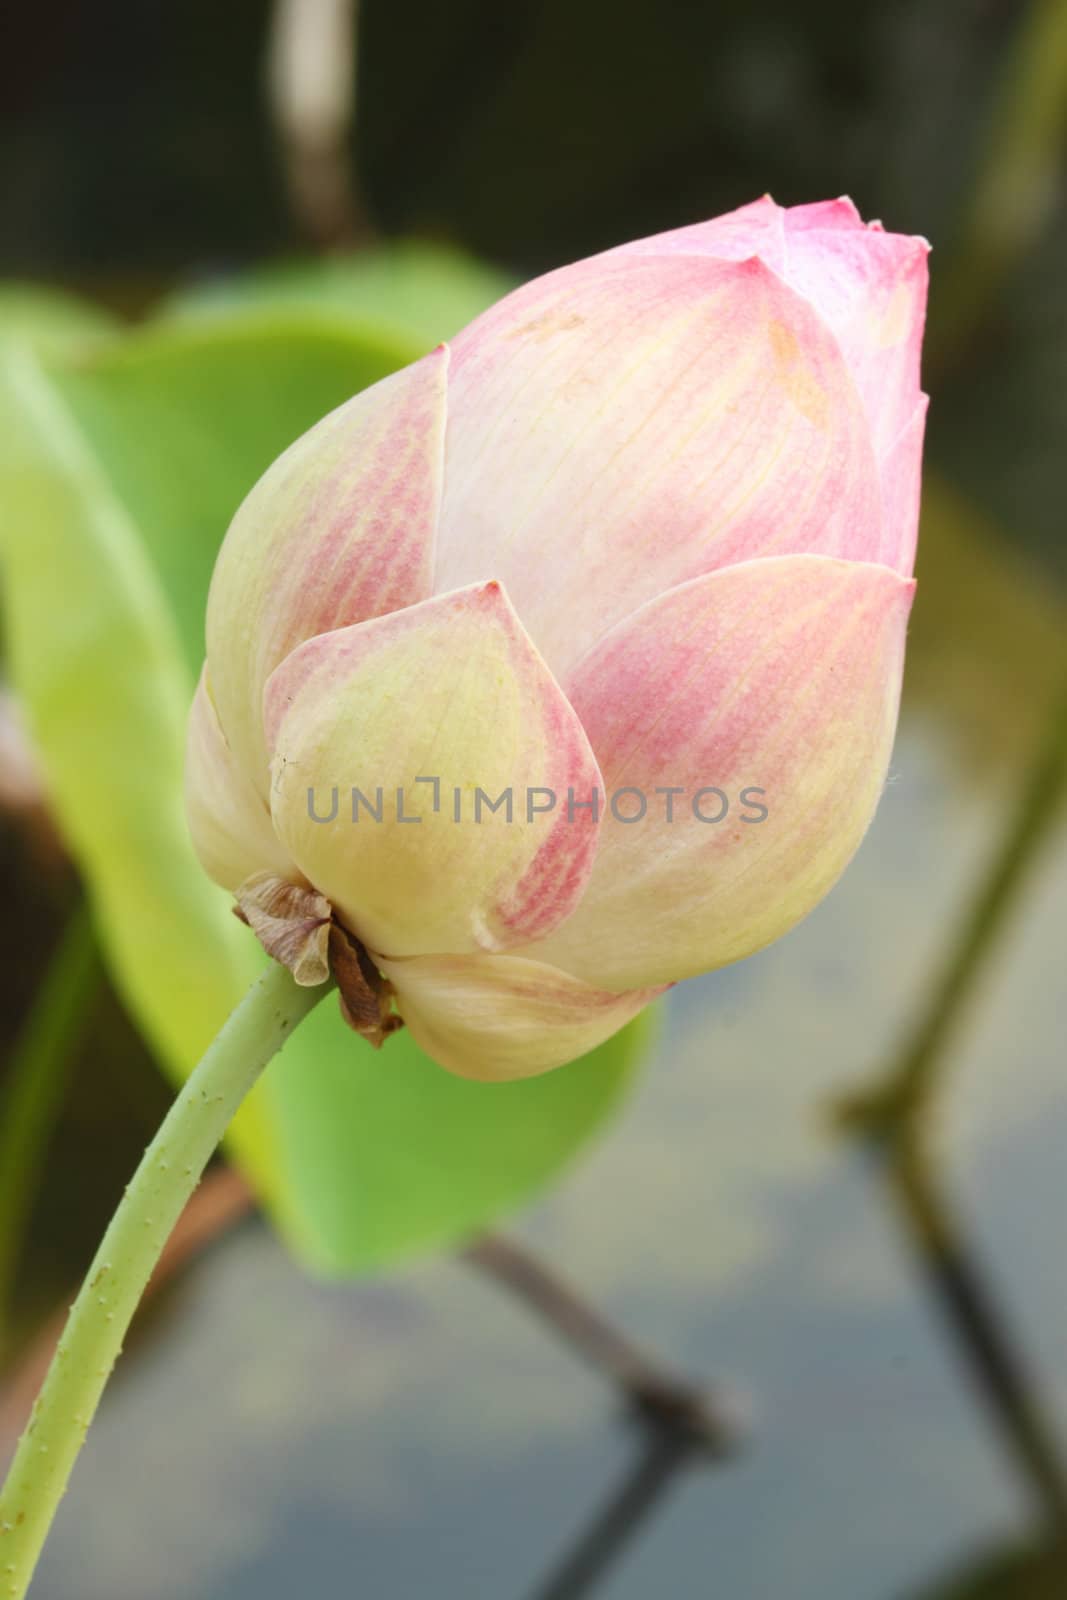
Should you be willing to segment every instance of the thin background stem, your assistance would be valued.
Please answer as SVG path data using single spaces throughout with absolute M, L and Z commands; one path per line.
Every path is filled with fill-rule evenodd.
M 593 1591 L 632 1542 L 683 1467 L 690 1465 L 697 1447 L 693 1439 L 658 1430 L 647 1437 L 635 1463 L 545 1583 L 537 1588 L 530 1600 L 582 1600 Z
M 1067 683 L 1050 708 L 1048 722 L 1000 841 L 915 1030 L 895 1066 L 873 1088 L 842 1101 L 835 1112 L 842 1127 L 866 1143 L 882 1164 L 902 1227 L 921 1263 L 939 1309 L 972 1374 L 992 1420 L 1047 1521 L 1058 1534 L 1067 1530 L 1067 1465 L 1049 1422 L 1038 1384 L 1010 1330 L 1007 1318 L 968 1244 L 927 1149 L 927 1128 L 935 1091 L 941 1089 L 948 1046 L 1043 847 L 1047 845 L 1067 795 Z
M 941 1082 L 944 1055 L 980 977 L 1015 906 L 1033 866 L 1052 834 L 1067 792 L 1067 680 L 1056 695 L 996 850 L 950 947 L 911 1036 L 894 1066 L 877 1086 L 841 1101 L 839 1115 L 865 1133 L 882 1120 L 891 1128 L 918 1115 Z
M 900 1221 L 915 1250 L 942 1319 L 956 1343 L 999 1436 L 1051 1531 L 1061 1539 L 1067 1532 L 1067 1473 L 1060 1445 L 1053 1432 L 1037 1380 L 1030 1371 L 1007 1318 L 962 1231 L 919 1132 L 912 1130 L 895 1137 L 887 1151 L 890 1192 Z
M 986 134 L 949 259 L 935 277 L 936 297 L 926 356 L 926 371 L 938 373 L 965 351 L 1005 278 L 1035 242 L 1056 203 L 1067 129 L 1067 7 L 1062 0 L 1032 0 L 1024 12 L 1000 76 Z
M 317 249 L 350 249 L 369 240 L 372 230 L 362 205 L 353 152 L 358 22 L 358 0 L 275 0 L 271 18 L 267 59 L 267 92 L 281 155 L 291 212 L 307 242 Z
M 688 1438 L 711 1456 L 729 1454 L 739 1441 L 739 1421 L 717 1405 L 711 1396 L 653 1360 L 548 1264 L 515 1240 L 496 1233 L 483 1235 L 464 1250 L 464 1258 L 513 1294 L 592 1368 L 612 1381 L 644 1420 L 678 1438 Z

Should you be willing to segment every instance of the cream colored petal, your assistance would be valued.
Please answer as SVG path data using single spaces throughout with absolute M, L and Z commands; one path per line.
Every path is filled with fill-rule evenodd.
M 611 1036 L 641 1011 L 661 990 L 646 990 L 615 994 L 598 990 L 567 974 L 540 962 L 503 955 L 431 956 L 378 963 L 396 990 L 396 1008 L 421 1048 L 444 1068 L 466 1078 L 502 1082 L 540 1074 L 575 1060 Z
M 205 669 L 201 676 L 193 702 L 188 728 L 185 780 L 186 813 L 193 844 L 207 873 L 221 886 L 232 891 L 253 874 L 265 871 L 292 881 L 302 881 L 299 873 L 275 833 L 268 808 L 236 763 L 224 737 L 210 696 Z
M 550 931 L 577 903 L 592 865 L 597 831 L 590 811 L 579 809 L 601 780 L 580 721 L 532 645 L 498 584 L 490 583 L 441 597 L 359 626 L 323 635 L 300 646 L 272 675 L 265 694 L 265 724 L 273 756 L 272 810 L 276 828 L 301 869 L 368 948 L 388 956 L 505 948 Z

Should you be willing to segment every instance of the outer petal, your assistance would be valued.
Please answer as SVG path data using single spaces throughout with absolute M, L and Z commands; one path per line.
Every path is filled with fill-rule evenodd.
M 323 419 L 273 463 L 237 511 L 219 555 L 208 601 L 207 643 L 213 695 L 232 750 L 265 798 L 268 791 L 268 763 L 260 722 L 263 687 L 271 671 L 299 642 L 330 629 L 363 621 L 426 598 L 431 591 L 433 548 L 440 494 L 446 399 L 447 351 L 444 347 L 366 390 Z
M 233 891 L 253 873 L 268 871 L 290 881 L 300 881 L 300 875 L 274 832 L 268 807 L 239 768 L 224 737 L 210 696 L 206 671 L 202 672 L 193 703 L 188 727 L 185 784 L 186 813 L 193 844 L 207 873 L 223 887 Z
M 885 455 L 882 468 L 884 490 L 883 541 L 879 559 L 905 576 L 912 574 L 915 560 L 920 508 L 922 455 L 928 399 L 921 394 L 911 417 Z
M 378 964 L 397 992 L 397 1009 L 420 1046 L 440 1065 L 461 1076 L 486 1081 L 504 1081 L 536 1075 L 575 1060 L 618 1031 L 662 990 L 641 990 L 618 994 L 595 989 L 568 974 L 539 962 L 506 955 L 426 957 Z
M 521 953 L 553 963 L 600 987 L 620 989 L 673 981 L 745 957 L 782 935 L 814 907 L 836 880 L 861 840 L 883 788 L 896 722 L 906 624 L 913 586 L 885 567 L 808 556 L 741 564 L 667 593 L 616 628 L 575 670 L 569 690 L 597 753 L 609 793 L 632 785 L 648 798 L 647 819 L 627 824 L 605 815 L 594 873 L 580 908 L 551 938 Z M 726 794 L 729 810 L 710 792 L 699 800 L 703 823 L 692 812 L 695 791 L 713 786 Z M 638 815 L 638 800 L 626 795 L 617 809 L 624 816 Z M 675 786 L 673 823 L 666 821 L 666 786 Z
M 601 780 L 581 723 L 533 647 L 499 585 L 493 582 L 429 601 L 367 624 L 323 635 L 300 646 L 271 676 L 265 694 L 265 724 L 273 755 L 272 809 L 276 828 L 307 878 L 331 900 L 353 932 L 376 954 L 394 956 L 507 948 L 548 932 L 575 907 L 591 869 L 597 833 L 590 811 L 567 810 L 568 788 L 583 802 Z M 375 805 L 382 790 L 380 822 L 359 802 L 359 821 L 353 821 L 349 795 L 353 784 Z M 311 819 L 308 796 L 313 789 L 317 816 L 329 816 L 334 785 L 339 789 L 337 818 L 327 823 Z M 560 803 L 550 810 L 543 795 L 527 810 L 527 789 L 553 790 Z M 513 797 L 511 820 L 505 803 L 494 813 L 476 791 L 496 802 L 509 789 Z
M 808 203 L 781 209 L 784 222 L 790 234 L 807 229 L 817 229 L 847 231 L 881 230 L 882 226 L 878 221 L 865 224 L 854 202 L 847 196 L 841 196 L 834 199 Z
M 757 255 L 780 276 L 785 277 L 786 262 L 785 225 L 786 212 L 768 195 L 718 217 L 624 244 L 607 253 L 616 254 L 664 255 L 669 254 L 712 256 L 717 258 L 741 261 Z
M 739 261 L 756 254 L 781 277 L 787 278 L 790 253 L 788 239 L 796 232 L 814 229 L 864 231 L 867 226 L 849 197 L 786 208 L 781 207 L 768 194 L 727 214 L 621 245 L 606 253 L 655 255 L 680 254 L 711 256 Z M 881 224 L 873 223 L 870 228 L 881 230 Z
M 437 586 L 441 589 L 498 574 L 552 668 L 561 673 L 613 624 L 664 589 L 717 567 L 762 555 L 799 551 L 876 556 L 880 537 L 879 486 L 865 417 L 837 345 L 816 312 L 761 263 L 622 255 L 604 256 L 540 279 L 504 299 L 457 338 L 450 377 L 446 480 L 438 548 Z

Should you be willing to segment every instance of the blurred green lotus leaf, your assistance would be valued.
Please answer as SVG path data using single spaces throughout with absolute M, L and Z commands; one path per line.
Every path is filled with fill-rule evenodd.
M 15 337 L 41 351 L 66 351 L 80 346 L 84 347 L 113 333 L 118 326 L 117 320 L 101 307 L 62 290 L 30 283 L 9 282 L 0 284 L 0 339 Z
M 185 320 L 231 315 L 242 308 L 316 308 L 372 320 L 375 327 L 418 340 L 427 349 L 457 333 L 465 324 L 514 285 L 506 275 L 447 246 L 416 241 L 397 241 L 374 251 L 354 256 L 272 264 L 234 278 L 208 282 L 179 292 L 166 304 L 167 315 Z
M 363 299 L 355 310 L 328 296 L 269 306 L 250 291 L 247 304 L 164 316 L 125 335 L 94 341 L 8 341 L 0 363 L 0 546 L 9 671 L 28 708 L 58 818 L 84 876 L 111 970 L 129 1008 L 171 1076 L 184 1077 L 258 969 L 258 948 L 193 858 L 181 802 L 184 725 L 201 656 L 203 603 L 218 543 L 239 500 L 276 454 L 326 411 L 420 353 L 437 337 L 392 304 L 376 322 L 368 283 L 392 281 L 372 264 L 355 272 Z M 639 1021 L 570 1068 L 497 1087 L 465 1081 L 439 1069 L 401 1032 L 378 1054 L 354 1038 L 330 1000 L 300 1029 L 232 1127 L 231 1148 L 297 1254 L 322 1272 L 362 1271 L 477 1230 L 551 1176 L 614 1107 L 641 1053 L 647 1025 Z M 468 286 L 464 318 L 493 295 L 488 276 L 476 270 Z M 454 281 L 436 304 L 445 332 L 463 297 Z

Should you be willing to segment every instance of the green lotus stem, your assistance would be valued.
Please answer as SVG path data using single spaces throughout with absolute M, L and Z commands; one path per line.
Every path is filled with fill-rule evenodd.
M 88 909 L 80 905 L 70 917 L 18 1040 L 8 1070 L 7 1088 L 0 1107 L 0 1347 L 11 1297 L 11 1288 L 42 1162 L 58 1111 L 74 1047 L 85 1023 L 88 1006 L 103 977 Z
M 0 1594 L 7 1600 L 22 1600 L 80 1449 L 145 1288 L 169 1236 L 238 1107 L 290 1033 L 331 987 L 300 988 L 282 966 L 272 966 L 254 985 L 226 1023 L 181 1091 L 127 1188 L 78 1295 L 0 1496 Z

